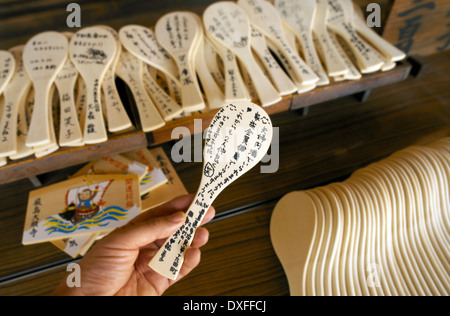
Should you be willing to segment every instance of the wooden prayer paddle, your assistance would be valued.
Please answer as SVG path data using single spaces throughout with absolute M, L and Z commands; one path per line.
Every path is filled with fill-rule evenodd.
M 18 115 L 20 106 L 24 103 L 29 91 L 31 87 L 31 82 L 24 68 L 22 58 L 23 46 L 18 46 L 11 49 L 10 52 L 13 56 L 14 62 L 10 62 L 17 65 L 12 78 L 4 93 L 4 102 L 3 113 L 1 117 L 0 126 L 1 139 L 0 140 L 0 157 L 3 158 L 17 154 Z
M 203 19 L 205 26 L 205 31 L 213 38 L 232 51 L 243 64 L 252 80 L 254 89 L 256 90 L 260 103 L 264 106 L 269 106 L 282 100 L 278 91 L 274 87 L 255 60 L 252 54 L 250 43 L 251 29 L 250 21 L 243 9 L 231 2 L 218 2 L 208 7 L 204 12 Z
M 190 245 L 195 235 L 195 231 L 201 224 L 206 213 L 219 194 L 229 185 L 256 165 L 266 154 L 272 139 L 272 125 L 269 117 L 265 111 L 257 105 L 245 101 L 224 106 L 213 119 L 211 124 L 206 133 L 206 142 L 204 150 L 204 164 L 202 180 L 194 201 L 188 210 L 185 224 L 173 235 L 167 239 L 166 243 L 162 246 L 149 265 L 154 270 L 163 276 L 173 280 L 177 278 L 183 263 L 185 252 Z
M 68 53 L 68 40 L 63 34 L 55 32 L 45 32 L 37 35 L 30 39 L 24 48 L 23 57 L 24 66 L 33 83 L 35 94 L 35 101 L 33 114 L 27 138 L 26 145 L 30 147 L 36 147 L 49 144 L 51 141 L 51 128 L 48 115 L 49 109 L 50 90 L 58 74 L 66 62 Z
M 116 55 L 117 47 L 117 42 L 111 32 L 102 27 L 88 27 L 77 32 L 72 38 L 70 42 L 70 57 L 85 82 L 87 91 L 86 108 L 84 127 L 84 142 L 87 144 L 93 144 L 105 142 L 108 138 L 101 103 L 101 88 L 103 80 Z
M 194 63 L 194 55 L 196 47 L 197 34 L 201 31 L 194 17 L 189 12 L 172 12 L 159 19 L 155 27 L 155 31 L 156 37 L 161 46 L 170 54 L 175 61 L 178 67 L 179 79 L 182 91 L 181 95 L 183 108 L 184 112 L 191 112 L 200 111 L 205 109 L 205 104 L 197 80 L 195 69 L 191 69 Z

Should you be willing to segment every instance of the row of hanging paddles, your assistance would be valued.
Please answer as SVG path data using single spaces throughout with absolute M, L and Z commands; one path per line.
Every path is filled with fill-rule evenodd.
M 138 112 L 140 126 L 144 132 L 151 132 L 162 127 L 168 122 L 195 112 L 217 109 L 229 103 L 251 99 L 266 108 L 280 101 L 283 96 L 311 91 L 317 87 L 344 80 L 359 80 L 362 74 L 392 69 L 397 62 L 405 58 L 405 54 L 385 41 L 367 26 L 359 8 L 354 7 L 351 0 L 277 0 L 273 3 L 263 0 L 240 0 L 236 3 L 225 1 L 215 3 L 208 7 L 202 17 L 190 12 L 172 12 L 161 17 L 153 28 L 130 24 L 117 31 L 107 26 L 87 27 L 75 33 L 44 32 L 33 37 L 24 45 L 0 52 L 0 90 L 3 113 L 0 123 L 0 165 L 7 163 L 7 158 L 14 160 L 33 155 L 43 157 L 63 147 L 74 147 L 102 143 L 108 140 L 108 133 L 118 133 L 133 129 L 133 124 L 117 90 L 115 78 L 120 77 L 131 90 Z M 52 117 L 52 95 L 57 92 L 59 96 L 58 116 Z

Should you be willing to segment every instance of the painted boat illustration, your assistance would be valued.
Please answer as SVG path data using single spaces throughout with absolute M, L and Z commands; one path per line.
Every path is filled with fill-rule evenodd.
M 102 211 L 102 206 L 104 203 L 103 198 L 108 188 L 112 182 L 112 181 L 107 181 L 77 188 L 69 190 L 66 195 L 66 204 L 67 206 L 63 212 L 59 214 L 61 218 L 74 224 L 80 223 L 85 220 L 94 217 Z

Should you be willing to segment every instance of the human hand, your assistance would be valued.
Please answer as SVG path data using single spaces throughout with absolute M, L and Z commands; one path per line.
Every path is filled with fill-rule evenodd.
M 198 228 L 190 248 L 185 252 L 185 261 L 175 282 L 160 275 L 147 266 L 168 237 L 184 224 L 188 208 L 194 199 L 192 195 L 182 196 L 139 216 L 126 225 L 116 230 L 98 242 L 86 256 L 79 262 L 81 274 L 81 288 L 68 288 L 65 278 L 61 283 L 53 295 L 118 296 L 126 295 L 135 296 L 152 296 L 161 295 L 172 285 L 190 272 L 199 264 L 201 254 L 199 248 L 207 243 L 210 233 L 203 227 Z M 211 207 L 205 216 L 202 226 L 213 219 L 216 211 Z

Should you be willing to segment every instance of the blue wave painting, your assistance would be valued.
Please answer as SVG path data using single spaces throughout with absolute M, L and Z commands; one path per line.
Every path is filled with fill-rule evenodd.
M 110 223 L 127 219 L 128 211 L 124 209 L 117 206 L 113 206 L 106 208 L 95 216 L 91 218 L 88 218 L 76 224 L 70 223 L 72 222 L 65 221 L 58 217 L 50 217 L 45 220 L 44 227 L 47 227 L 46 230 L 50 236 L 53 233 L 57 233 L 70 234 L 76 231 L 84 230 L 88 231 L 93 227 L 104 227 L 109 225 Z
M 149 174 L 146 174 L 144 178 L 140 181 L 140 185 L 143 186 L 144 186 L 153 181 L 151 173 L 147 173 Z

